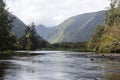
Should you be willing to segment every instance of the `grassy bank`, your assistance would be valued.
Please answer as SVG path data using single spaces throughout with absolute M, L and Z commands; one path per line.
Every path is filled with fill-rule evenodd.
M 10 50 L 5 50 L 7 51 L 0 51 L 0 59 L 6 59 L 12 57 L 10 56 L 14 56 L 18 54 L 16 53 L 15 52 Z

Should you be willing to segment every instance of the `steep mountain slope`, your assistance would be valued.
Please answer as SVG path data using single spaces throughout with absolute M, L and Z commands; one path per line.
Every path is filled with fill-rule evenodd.
M 13 32 L 19 37 L 23 36 L 25 32 L 26 26 L 20 19 L 13 15 L 10 16 L 16 17 L 15 18 L 13 23 L 12 32 Z M 47 45 L 48 44 L 50 44 L 38 34 L 36 34 L 35 36 L 36 38 L 36 42 L 38 43 L 35 43 L 39 45 L 39 47 L 43 47 Z
M 89 40 L 91 35 L 93 32 L 97 24 L 98 25 L 103 24 L 105 19 L 105 11 L 98 11 L 100 12 L 95 12 L 83 14 L 82 15 L 74 16 L 64 21 L 64 22 L 57 26 L 55 30 L 50 33 L 49 34 L 45 39 L 52 43 L 67 42 L 84 42 Z
M 18 37 L 23 36 L 23 35 L 25 31 L 26 25 L 23 23 L 25 22 L 23 22 L 17 17 L 13 15 L 11 16 L 15 17 L 13 24 L 12 31 L 13 32 L 18 36 Z
M 47 39 L 48 35 L 53 31 L 55 30 L 55 27 L 47 27 L 41 24 L 35 27 L 38 34 L 40 35 L 45 39 Z

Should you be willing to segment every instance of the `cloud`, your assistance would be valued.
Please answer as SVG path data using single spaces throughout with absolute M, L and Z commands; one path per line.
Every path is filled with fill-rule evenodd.
M 28 24 L 33 21 L 38 25 L 38 24 L 42 24 L 48 26 L 52 26 L 60 24 L 61 22 L 70 17 L 73 16 L 84 13 L 88 12 L 92 12 L 96 11 L 103 10 L 109 5 L 109 0 L 6 0 L 6 2 L 8 6 L 10 12 L 11 12 L 17 16 L 23 21 L 27 24 Z

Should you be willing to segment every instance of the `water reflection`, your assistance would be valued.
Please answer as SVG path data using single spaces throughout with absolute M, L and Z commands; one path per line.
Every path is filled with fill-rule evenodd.
M 120 67 L 116 65 L 120 64 L 119 63 L 112 63 L 97 61 L 92 61 L 88 58 L 83 58 L 80 53 L 71 54 L 67 52 L 62 52 L 60 53 L 48 54 L 33 56 L 28 56 L 14 57 L 10 60 L 0 60 L 0 80 L 115 80 L 120 80 L 120 74 L 117 73 L 113 71 L 112 73 L 111 70 L 117 69 L 120 69 Z M 118 77 L 115 79 L 114 78 L 114 77 Z M 113 65 L 114 64 L 114 66 L 110 66 Z M 109 68 L 110 70 L 110 71 L 108 70 Z M 115 73 L 117 74 L 114 74 Z
M 4 63 L 0 62 L 0 80 L 4 80 L 4 77 L 5 71 L 8 67 L 8 64 L 6 63 Z

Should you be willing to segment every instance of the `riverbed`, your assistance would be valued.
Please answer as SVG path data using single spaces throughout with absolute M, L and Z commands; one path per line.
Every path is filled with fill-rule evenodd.
M 91 54 L 87 52 L 79 52 L 61 51 L 17 51 L 20 52 L 22 54 L 28 54 L 32 53 L 33 54 L 38 54 L 36 55 L 30 55 L 14 56 L 10 58 L 0 59 L 0 80 L 120 80 L 120 62 L 118 61 L 100 60 L 92 60 L 88 57 L 84 56 L 86 54 Z

